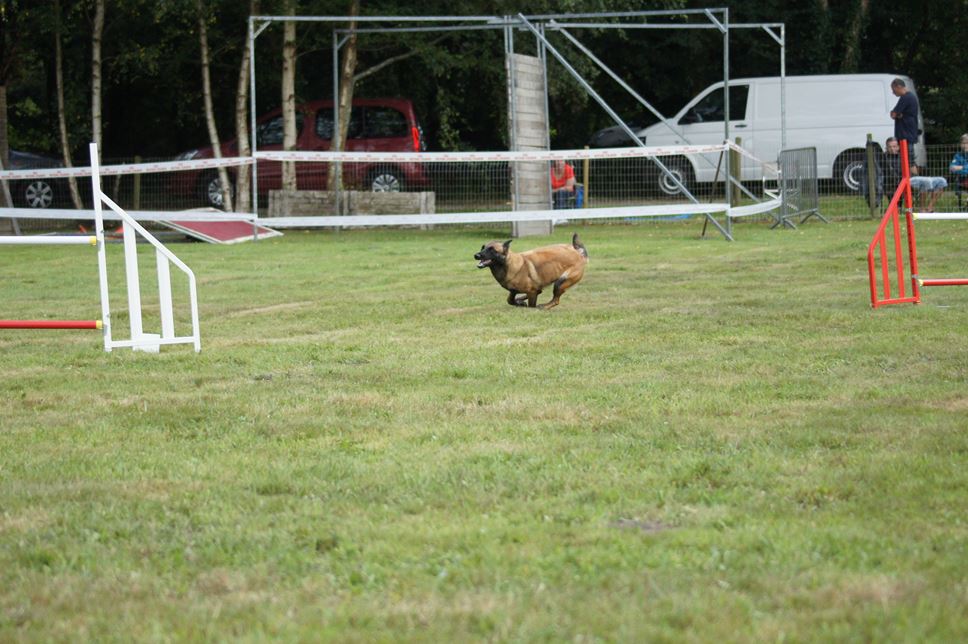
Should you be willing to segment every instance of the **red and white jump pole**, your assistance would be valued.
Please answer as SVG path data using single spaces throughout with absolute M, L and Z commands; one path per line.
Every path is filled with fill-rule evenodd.
M 0 236 L 0 245 L 73 245 L 98 246 L 98 236 L 57 235 L 37 235 L 35 236 Z M 99 320 L 0 320 L 0 329 L 103 329 L 103 322 Z
M 0 329 L 95 329 L 99 330 L 103 328 L 102 320 L 0 320 Z

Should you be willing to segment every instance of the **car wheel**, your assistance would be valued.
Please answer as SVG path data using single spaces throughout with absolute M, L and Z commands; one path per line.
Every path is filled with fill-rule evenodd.
M 224 201 L 221 181 L 218 173 L 208 173 L 201 178 L 199 191 L 201 196 L 209 206 L 221 209 L 224 207 Z M 230 194 L 234 197 L 234 186 L 230 184 Z
M 682 160 L 674 160 L 664 162 L 671 175 L 688 190 L 692 192 L 692 185 L 694 180 L 693 171 L 690 164 L 686 161 Z M 681 190 L 674 180 L 668 175 L 660 170 L 657 170 L 657 184 L 660 191 L 664 194 L 670 196 L 674 196 L 680 194 Z
M 864 153 L 860 151 L 852 151 L 843 154 L 836 160 L 834 176 L 839 180 L 839 184 L 848 191 L 857 192 L 861 189 L 861 183 L 866 180 L 864 169 L 865 162 Z
M 48 208 L 53 204 L 54 198 L 54 191 L 52 185 L 46 181 L 38 179 L 30 181 L 22 185 L 21 192 L 23 200 L 27 207 L 32 208 Z
M 371 173 L 370 180 L 370 187 L 373 192 L 399 192 L 403 190 L 404 184 L 400 172 L 395 168 L 383 167 L 375 170 Z

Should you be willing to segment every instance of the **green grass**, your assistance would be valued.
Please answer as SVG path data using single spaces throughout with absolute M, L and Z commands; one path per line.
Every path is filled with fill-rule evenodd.
M 968 639 L 968 520 L 968 289 L 929 289 L 922 305 L 870 310 L 865 258 L 874 222 L 808 223 L 795 232 L 737 225 L 735 243 L 697 239 L 699 222 L 578 228 L 592 257 L 585 279 L 552 312 L 511 308 L 487 271 L 476 271 L 471 255 L 486 241 L 507 235 L 501 230 L 291 232 L 281 239 L 224 247 L 182 243 L 172 248 L 199 276 L 203 352 L 175 346 L 158 355 L 102 350 L 99 335 L 82 332 L 0 331 L 0 641 L 256 640 L 422 641 L 952 641 Z M 97 317 L 96 266 L 91 252 L 69 247 L 0 248 L 1 317 Z M 931 277 L 964 277 L 968 227 L 955 221 L 918 224 L 922 274 Z M 125 334 L 121 285 L 112 278 L 116 338 Z M 519 239 L 519 251 L 551 240 Z

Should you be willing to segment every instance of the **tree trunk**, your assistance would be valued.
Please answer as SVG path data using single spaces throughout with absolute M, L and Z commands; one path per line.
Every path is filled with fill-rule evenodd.
M 92 136 L 97 147 L 99 159 L 103 156 L 102 117 L 102 102 L 101 98 L 102 88 L 102 65 L 101 50 L 105 11 L 105 0 L 95 0 L 95 14 L 92 32 Z
M 864 26 L 867 21 L 869 12 L 869 0 L 861 0 L 857 5 L 856 9 L 847 27 L 844 37 L 844 51 L 840 73 L 855 73 L 859 72 L 861 53 L 861 42 Z
M 55 14 L 55 75 L 59 131 L 62 157 L 64 166 L 68 168 L 72 167 L 70 152 L 70 146 L 66 123 L 66 114 L 64 97 L 63 64 L 62 45 L 61 41 L 62 33 L 61 11 L 60 0 L 55 0 L 54 10 Z M 73 205 L 78 210 L 83 209 L 83 205 L 78 188 L 77 178 L 72 176 L 68 178 L 69 188 Z
M 7 169 L 10 167 L 9 160 L 9 147 L 7 129 L 7 98 L 6 83 L 0 84 L 0 117 L 2 117 L 2 124 L 0 124 L 0 167 Z M 13 207 L 13 204 L 8 181 L 4 178 L 0 187 L 6 207 Z
M 357 63 L 357 36 L 355 30 L 358 23 L 352 19 L 349 24 L 350 34 L 345 45 L 343 61 L 341 66 L 338 105 L 338 112 L 339 127 L 334 133 L 330 148 L 334 151 L 340 151 L 344 150 L 352 112 L 352 105 L 354 90 L 354 76 Z M 342 188 L 342 177 L 337 164 L 333 163 L 328 170 L 327 185 L 329 190 L 334 191 Z M 359 15 L 360 5 L 360 0 L 351 0 L 349 16 L 353 18 Z
M 282 67 L 282 104 L 283 126 L 283 150 L 294 150 L 296 146 L 297 132 L 295 106 L 295 77 L 296 27 L 295 22 L 289 21 L 284 23 Z M 282 190 L 297 190 L 297 182 L 294 162 L 282 162 Z M 286 0 L 286 14 L 291 16 L 295 14 L 296 0 Z
M 250 51 L 247 37 L 244 44 L 237 86 L 235 109 L 235 117 L 236 139 L 238 143 L 238 155 L 243 157 L 251 155 L 251 149 L 249 138 L 247 116 L 249 80 Z M 236 207 L 241 212 L 249 212 L 252 208 L 250 174 L 255 166 L 240 166 L 237 173 Z M 255 0 L 250 0 L 249 15 L 257 15 L 259 11 L 259 2 Z
M 204 103 L 206 120 L 209 138 L 215 160 L 221 158 L 221 148 L 215 120 L 211 91 L 209 53 L 207 37 L 206 18 L 202 0 L 196 0 L 197 20 L 201 58 L 201 65 Z M 217 170 L 221 189 L 223 210 L 232 212 L 231 186 L 226 168 L 221 166 Z

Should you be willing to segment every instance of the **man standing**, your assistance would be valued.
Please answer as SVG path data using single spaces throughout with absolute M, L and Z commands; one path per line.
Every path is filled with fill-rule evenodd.
M 913 168 L 913 149 L 918 140 L 919 132 L 918 124 L 919 104 L 916 95 L 908 90 L 904 81 L 896 77 L 891 84 L 892 93 L 898 97 L 898 102 L 889 114 L 895 123 L 894 132 L 898 141 L 905 139 L 908 143 L 909 159 L 912 160 L 912 170 Z

